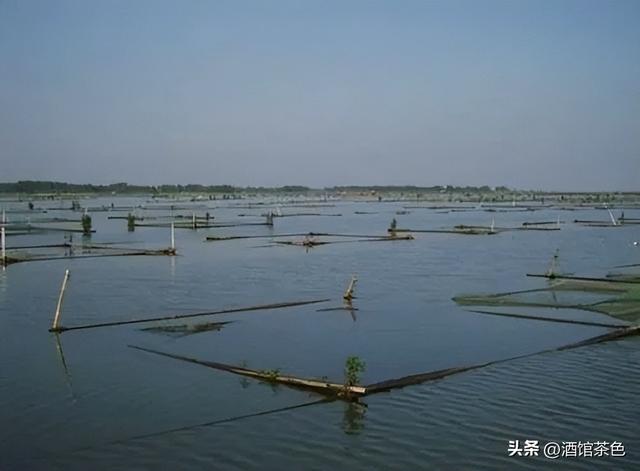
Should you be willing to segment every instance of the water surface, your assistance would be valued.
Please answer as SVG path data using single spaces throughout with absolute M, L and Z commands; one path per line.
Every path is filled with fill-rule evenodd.
M 574 220 L 573 212 L 545 210 L 530 213 L 442 212 L 420 209 L 397 215 L 403 204 L 335 202 L 335 208 L 281 208 L 282 213 L 315 212 L 343 215 L 276 218 L 274 228 L 254 226 L 176 231 L 178 257 L 130 257 L 15 263 L 0 275 L 0 469 L 285 469 L 542 469 L 634 469 L 640 466 L 639 438 L 640 340 L 636 339 L 529 357 L 429 383 L 366 398 L 366 412 L 338 402 L 137 439 L 130 438 L 309 402 L 320 397 L 129 349 L 132 344 L 209 360 L 341 381 L 345 357 L 356 354 L 367 362 L 363 384 L 443 368 L 481 363 L 542 351 L 604 333 L 608 329 L 470 314 L 450 299 L 459 294 L 500 292 L 545 287 L 545 280 L 524 277 L 526 272 L 544 273 L 555 250 L 559 248 L 561 270 L 600 277 L 616 265 L 638 262 L 640 251 L 631 244 L 639 237 L 636 227 L 596 228 L 563 223 L 561 231 L 506 232 L 490 236 L 464 236 L 452 234 L 417 234 L 414 241 L 343 243 L 313 248 L 269 246 L 269 238 L 203 243 L 206 235 L 254 235 L 312 231 L 383 235 L 394 216 L 400 227 L 419 229 L 449 228 L 457 224 L 515 226 L 530 220 Z M 235 320 L 219 330 L 178 337 L 141 330 L 146 327 L 176 324 L 169 322 L 67 332 L 57 336 L 48 332 L 65 268 L 72 270 L 64 307 L 63 324 L 70 325 L 211 310 L 283 301 L 331 298 L 331 303 L 286 309 L 243 313 L 196 319 L 191 322 Z M 512 439 L 623 441 L 628 452 L 626 458 L 558 460 L 507 457 L 507 442 Z M 109 212 L 93 212 L 94 242 L 119 242 L 128 247 L 161 248 L 169 244 L 168 228 L 139 228 L 127 233 L 125 220 L 108 220 Z M 237 214 L 259 214 L 263 210 L 236 207 L 237 202 L 205 201 L 217 221 L 262 222 L 262 218 Z M 347 311 L 317 312 L 321 308 L 341 306 L 341 296 L 352 274 L 358 276 L 355 320 Z M 62 243 L 62 232 L 8 238 L 10 245 Z M 87 206 L 147 204 L 144 199 L 84 199 Z M 612 319 L 592 313 L 555 311 L 556 316 L 607 322 Z M 606 211 L 580 211 L 580 219 L 608 219 Z M 46 216 L 79 217 L 78 213 L 51 210 Z M 625 210 L 626 217 L 640 217 L 639 211 Z

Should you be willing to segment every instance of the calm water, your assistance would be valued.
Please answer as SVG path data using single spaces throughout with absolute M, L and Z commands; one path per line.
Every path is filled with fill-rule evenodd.
M 345 357 L 356 354 L 367 362 L 363 383 L 454 366 L 462 366 L 544 350 L 604 333 L 607 329 L 469 314 L 451 300 L 453 295 L 544 287 L 544 280 L 524 277 L 526 272 L 544 272 L 555 249 L 560 249 L 561 270 L 601 277 L 615 265 L 640 261 L 640 250 L 631 243 L 640 239 L 640 226 L 611 229 L 564 224 L 559 232 L 510 232 L 478 237 L 447 234 L 416 234 L 416 241 L 345 243 L 317 247 L 307 252 L 299 247 L 266 247 L 268 238 L 204 243 L 205 235 L 236 235 L 315 231 L 382 235 L 393 216 L 402 228 L 442 228 L 460 224 L 511 226 L 534 220 L 608 219 L 606 211 L 550 211 L 507 213 L 461 212 L 444 214 L 419 208 L 406 215 L 395 215 L 402 203 L 340 203 L 328 208 L 282 208 L 282 213 L 319 212 L 343 216 L 276 218 L 274 230 L 261 226 L 176 231 L 179 257 L 133 257 L 46 261 L 11 265 L 0 277 L 0 469 L 484 469 L 640 469 L 640 339 L 636 338 L 563 352 L 548 353 L 366 398 L 367 410 L 336 402 L 194 428 L 188 427 L 308 402 L 320 397 L 133 350 L 126 346 L 137 345 L 204 359 L 341 381 Z M 147 324 L 67 332 L 58 337 L 48 332 L 65 267 L 72 271 L 62 319 L 65 325 L 156 316 L 294 300 L 333 298 L 324 305 L 243 313 L 194 320 L 234 320 L 222 330 L 181 337 L 141 331 Z M 508 440 L 623 441 L 628 454 L 625 458 L 584 459 L 507 458 Z M 128 234 L 125 220 L 107 220 L 108 212 L 94 212 L 95 241 L 151 248 L 168 246 L 168 228 L 139 228 Z M 233 207 L 240 202 L 206 202 L 217 221 L 257 222 L 262 219 L 237 214 L 259 214 L 264 210 Z M 356 320 L 344 311 L 317 312 L 318 308 L 338 306 L 351 274 L 358 274 Z M 61 243 L 62 233 L 7 238 L 10 245 Z M 576 311 L 555 314 L 607 322 L 607 317 Z M 43 216 L 80 217 L 68 211 L 51 211 Z M 111 199 L 82 201 L 88 207 L 111 203 Z M 145 200 L 114 199 L 115 205 L 138 204 Z M 640 217 L 640 211 L 625 210 L 626 217 Z M 184 426 L 180 432 L 159 433 Z

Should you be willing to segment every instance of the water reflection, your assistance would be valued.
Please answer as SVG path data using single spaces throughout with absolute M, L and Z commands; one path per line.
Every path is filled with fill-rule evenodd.
M 345 402 L 342 425 L 344 433 L 351 435 L 358 435 L 364 428 L 364 422 L 366 411 L 368 406 L 364 403 L 356 401 Z
M 64 372 L 65 377 L 65 381 L 69 390 L 70 395 L 75 403 L 76 397 L 73 389 L 72 378 L 64 353 L 61 338 L 59 333 L 55 332 L 53 335 L 55 340 L 57 353 Z
M 175 279 L 176 273 L 176 258 L 175 256 L 171 256 L 170 258 L 169 256 L 170 262 L 170 275 L 172 279 Z
M 352 299 L 348 298 L 350 299 L 344 299 L 344 309 L 348 311 L 350 314 L 354 323 L 357 319 L 356 316 L 355 311 L 357 310 L 353 305 Z
M 0 295 L 3 297 L 1 298 L 4 302 L 4 296 L 7 291 L 8 283 L 8 273 L 5 266 L 3 265 L 1 270 L 0 271 Z
M 343 299 L 343 306 L 339 307 L 325 308 L 321 309 L 317 309 L 316 312 L 344 311 L 347 311 L 350 315 L 353 321 L 356 322 L 357 320 L 356 311 L 358 311 L 358 308 L 354 307 L 351 299 Z
M 421 450 L 426 438 L 445 450 L 466 449 L 464 454 L 446 457 L 466 467 L 490 456 L 463 446 L 496 424 L 506 430 L 513 429 L 518 403 L 538 404 L 536 411 L 579 408 L 580 425 L 589 434 L 618 433 L 632 446 L 634 417 L 628 409 L 638 385 L 630 365 L 637 346 L 622 348 L 613 344 L 585 357 L 591 349 L 528 361 L 449 379 L 427 387 L 407 387 L 402 393 L 376 396 L 374 417 L 366 417 L 366 405 L 354 403 L 300 410 L 275 420 L 274 411 L 285 410 L 301 393 L 282 386 L 272 391 L 251 378 L 230 379 L 190 369 L 132 360 L 125 345 L 144 342 L 150 347 L 174 346 L 177 353 L 197 358 L 211 355 L 251 364 L 280 365 L 306 376 L 325 373 L 336 377 L 347 356 L 353 354 L 368 360 L 367 377 L 376 380 L 527 353 L 592 336 L 592 328 L 531 323 L 517 331 L 509 319 L 463 317 L 450 298 L 461 293 L 492 292 L 541 288 L 539 280 L 524 278 L 524 273 L 545 271 L 550 247 L 567 246 L 567 267 L 577 273 L 600 273 L 600 269 L 629 262 L 627 234 L 608 230 L 606 251 L 588 230 L 555 232 L 529 232 L 486 239 L 426 234 L 410 244 L 332 245 L 308 255 L 296 250 L 251 251 L 252 242 L 221 242 L 219 250 L 203 249 L 201 238 L 190 234 L 179 239 L 180 259 L 134 258 L 98 258 L 72 262 L 82 268 L 83 281 L 69 300 L 75 313 L 91 306 L 82 319 L 87 322 L 134 317 L 132 313 L 233 305 L 239 294 L 247 305 L 303 297 L 306 292 L 333 299 L 315 316 L 316 307 L 243 316 L 239 327 L 175 342 L 131 328 L 112 329 L 108 334 L 77 334 L 44 339 L 52 300 L 60 285 L 50 288 L 68 261 L 21 265 L 0 275 L 0 328 L 6 350 L 0 376 L 11 378 L 0 385 L 0 407 L 11 422 L 11 438 L 0 446 L 3 464 L 17 469 L 26 453 L 51 448 L 60 438 L 90 431 L 99 444 L 118 431 L 118 436 L 152 431 L 159 441 L 67 456 L 64 467 L 81 468 L 83 460 L 99 458 L 114 463 L 126 458 L 134 469 L 172 460 L 181 468 L 196 470 L 203 461 L 220 458 L 219 467 L 235 463 L 250 445 L 261 462 L 240 462 L 248 468 L 313 468 L 319 462 L 317 440 L 322 440 L 321 452 L 336 455 L 335 468 L 375 469 L 380 455 L 407 468 L 424 466 L 422 452 L 411 458 L 405 450 Z M 389 220 L 384 215 L 356 220 L 292 218 L 282 221 L 282 232 L 345 231 L 368 233 L 383 229 Z M 480 222 L 467 212 L 443 220 L 441 215 L 405 215 L 407 226 L 437 227 L 457 223 L 474 224 Z M 522 427 L 538 431 L 552 426 L 554 436 L 566 435 L 577 419 L 550 422 L 532 412 L 522 419 Z M 212 451 L 209 435 L 196 433 L 174 438 L 169 432 L 234 421 L 239 424 L 214 435 L 227 441 Z M 355 266 L 368 279 L 361 298 L 344 303 L 340 289 Z M 119 240 L 127 228 L 95 216 L 100 240 Z M 166 227 L 138 231 L 139 243 L 166 246 L 169 238 Z M 221 230 L 220 235 L 269 236 L 264 227 Z M 60 243 L 61 233 L 28 236 L 23 244 Z M 439 427 L 413 420 L 408 408 L 432 414 Z M 23 365 L 53 366 L 52 374 L 35 374 Z M 487 393 L 497 394 L 495 409 L 486 414 Z M 605 406 L 611 419 L 602 422 L 595 416 Z M 439 455 L 428 455 L 439 467 L 450 468 Z M 73 407 L 74 390 L 88 399 Z M 557 303 L 567 297 L 566 291 L 551 291 Z M 205 395 L 184 384 L 207 385 Z M 461 420 L 478 424 L 476 428 L 456 427 Z M 50 409 L 52 392 L 64 398 Z M 522 217 L 511 215 L 509 225 L 522 224 Z M 292 438 L 296 438 L 296 449 L 309 453 L 291 453 Z M 399 440 L 376 440 L 393 432 Z M 593 394 L 576 396 L 575 390 L 589 390 Z M 359 203 L 348 209 L 374 209 Z M 479 444 L 490 448 L 493 442 L 487 438 Z M 504 465 L 499 461 L 486 464 L 488 468 Z M 352 445 L 358 453 L 341 452 Z M 572 374 L 584 368 L 590 375 Z M 360 307 L 367 315 L 356 318 Z M 169 373 L 180 381 L 166 380 Z M 243 401 L 228 397 L 241 394 Z

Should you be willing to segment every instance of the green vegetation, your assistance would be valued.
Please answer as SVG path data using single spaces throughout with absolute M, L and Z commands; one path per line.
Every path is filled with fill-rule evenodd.
M 257 187 L 240 188 L 229 185 L 204 185 L 198 184 L 176 185 L 132 185 L 123 182 L 106 185 L 82 184 L 48 181 L 26 181 L 0 183 L 0 193 L 6 193 L 17 194 L 21 193 L 34 194 L 93 194 L 98 193 L 121 194 L 151 194 L 155 195 L 183 193 L 223 193 L 232 194 L 238 192 L 255 192 L 306 193 L 311 189 L 304 186 L 285 186 L 273 188 Z
M 506 187 L 497 187 L 494 189 L 488 186 L 466 186 L 462 187 L 447 185 L 443 186 L 439 185 L 427 187 L 407 185 L 403 186 L 385 185 L 363 186 L 353 186 L 336 186 L 324 189 L 331 191 L 360 192 L 365 191 L 384 192 L 425 193 L 456 192 L 472 192 L 511 191 Z
M 262 370 L 261 373 L 267 376 L 266 380 L 270 381 L 275 382 L 280 374 L 280 369 L 270 369 L 268 370 Z
M 66 183 L 66 182 L 24 180 L 24 181 L 0 183 L 0 194 L 37 195 L 41 198 L 52 199 L 66 195 L 107 195 L 149 195 L 153 198 L 174 197 L 181 194 L 216 199 L 235 199 L 263 195 L 285 195 L 289 197 L 299 195 L 322 197 L 326 195 L 382 201 L 398 199 L 417 201 L 458 202 L 472 202 L 476 203 L 493 202 L 506 204 L 510 202 L 529 202 L 601 205 L 607 203 L 630 201 L 636 202 L 640 200 L 640 192 L 554 192 L 517 190 L 506 187 L 437 185 L 433 186 L 395 186 L 391 185 L 353 186 L 338 186 L 315 189 L 300 185 L 291 185 L 276 187 L 238 187 L 230 185 L 174 184 L 152 185 L 134 185 L 123 182 L 104 185 Z M 31 199 L 30 195 L 24 199 Z
M 345 362 L 344 373 L 344 382 L 345 388 L 350 386 L 354 386 L 359 384 L 361 379 L 361 374 L 365 371 L 366 365 L 363 360 L 356 356 L 349 356 Z
M 90 235 L 92 230 L 92 217 L 87 214 L 83 215 L 81 222 L 82 222 L 83 235 Z
M 135 217 L 133 214 L 129 213 L 127 217 L 127 223 L 128 231 L 131 232 L 135 231 Z

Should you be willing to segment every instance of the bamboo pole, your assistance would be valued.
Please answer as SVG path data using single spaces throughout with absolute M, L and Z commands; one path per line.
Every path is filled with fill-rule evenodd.
M 536 226 L 549 225 L 553 225 L 560 226 L 561 222 L 559 216 L 556 220 L 552 221 L 543 221 L 523 222 L 522 225 L 523 227 Z
M 0 229 L 0 237 L 2 263 L 3 269 L 6 265 L 6 239 L 5 228 L 3 225 Z
M 349 284 L 349 285 L 343 296 L 343 300 L 350 302 L 354 297 L 354 292 L 355 284 L 357 281 L 357 277 L 353 274 Z
M 615 226 L 619 224 L 618 223 L 615 218 L 613 214 L 609 208 L 607 208 L 607 210 L 608 212 L 613 225 Z
M 548 350 L 501 360 L 462 367 L 456 367 L 416 374 L 363 386 L 357 386 L 349 387 L 349 393 L 359 396 L 368 395 L 439 379 L 456 374 L 535 355 L 549 351 L 557 351 L 615 339 L 630 335 L 637 335 L 640 327 L 636 326 L 614 330 L 607 334 L 589 339 L 582 342 Z M 291 386 L 311 389 L 341 396 L 345 394 L 345 386 L 339 384 L 267 373 L 214 362 L 205 361 L 129 345 L 133 348 L 155 354 L 179 360 L 197 364 L 224 371 L 267 381 L 282 383 Z
M 234 313 L 276 309 L 322 303 L 330 300 L 328 299 L 320 299 L 322 300 L 299 301 L 278 303 L 266 304 L 254 306 L 238 308 L 234 308 L 215 311 L 201 312 L 189 314 L 183 314 L 164 316 L 159 317 L 106 322 L 66 327 L 59 327 L 59 332 L 74 330 L 83 330 L 87 329 L 144 323 L 159 321 L 191 318 L 227 314 Z
M 335 244 L 353 243 L 362 242 L 396 241 L 405 240 L 415 240 L 411 234 L 404 236 L 394 236 L 392 235 L 384 237 L 348 240 L 328 241 L 320 241 L 311 239 L 308 235 L 301 241 L 273 241 L 273 244 L 279 245 L 296 246 L 304 247 L 308 249 L 317 246 Z
M 416 374 L 394 379 L 383 381 L 365 386 L 367 395 L 374 394 L 408 386 L 436 380 L 452 375 L 479 369 L 489 366 L 527 358 L 545 353 L 568 350 L 605 342 L 616 340 L 629 336 L 640 335 L 640 325 L 624 327 L 617 328 L 607 333 L 578 342 L 563 346 L 495 361 L 463 367 L 456 367 L 424 373 Z
M 284 237 L 304 237 L 308 236 L 315 237 L 325 236 L 325 237 L 348 238 L 369 238 L 377 240 L 387 239 L 389 236 L 379 235 L 346 234 L 315 232 L 307 232 L 305 233 L 292 233 L 264 235 L 227 236 L 218 237 L 216 236 L 207 236 L 205 241 L 221 241 L 241 239 L 259 239 L 263 238 L 272 239 Z
M 145 348 L 132 345 L 128 347 L 135 349 L 154 354 L 209 367 L 215 369 L 264 381 L 286 385 L 297 388 L 314 390 L 325 394 L 341 396 L 348 394 L 359 396 L 365 395 L 367 391 L 365 387 L 358 385 L 348 385 L 307 378 L 303 378 L 280 374 L 276 371 L 271 372 L 254 370 L 216 362 L 206 361 Z
M 120 444 L 135 440 L 146 439 L 179 432 L 223 424 L 229 423 L 249 418 L 258 417 L 285 412 L 315 405 L 331 403 L 337 399 L 333 397 L 325 397 L 316 400 L 299 404 L 242 415 L 196 423 L 148 433 L 137 435 L 122 439 L 115 440 L 99 446 Z M 76 452 L 93 449 L 93 445 L 85 448 L 74 450 Z
M 640 325 L 633 325 L 616 329 L 602 335 L 587 339 L 586 340 L 560 347 L 556 350 L 560 351 L 572 349 L 595 344 L 616 340 L 626 337 L 640 335 Z
M 3 271 L 6 266 L 6 234 L 5 230 L 6 218 L 6 213 L 3 207 L 2 216 L 2 226 L 0 230 L 1 234 L 0 235 L 1 255 L 1 259 Z
M 66 269 L 63 281 L 61 288 L 57 305 L 53 322 L 52 326 L 49 330 L 52 332 L 58 332 L 64 329 L 59 326 L 60 317 L 62 308 L 63 301 L 67 283 L 70 273 L 69 269 Z
M 170 249 L 154 250 L 147 250 L 138 252 L 134 252 L 133 249 L 121 249 L 128 251 L 121 253 L 105 253 L 101 254 L 79 255 L 48 256 L 38 257 L 34 257 L 18 259 L 7 257 L 7 263 L 15 263 L 36 262 L 69 259 L 83 259 L 96 258 L 115 257 L 138 256 L 172 256 L 176 253 Z M 73 249 L 73 245 L 64 245 L 65 247 L 69 247 Z
M 416 374 L 383 381 L 363 386 L 354 386 L 348 392 L 358 396 L 364 396 L 379 393 L 422 383 L 441 379 L 450 376 L 483 368 L 489 366 L 526 358 L 550 352 L 562 351 L 614 340 L 635 335 L 640 335 L 640 325 L 617 328 L 607 333 L 578 342 L 537 352 L 520 355 L 514 357 L 467 366 L 447 368 L 439 370 Z M 214 362 L 204 361 L 182 356 L 129 345 L 129 347 L 150 353 L 205 366 L 212 368 L 258 379 L 285 384 L 294 387 L 311 389 L 321 392 L 329 393 L 332 397 L 347 398 L 345 386 L 334 383 L 327 383 L 322 381 L 291 377 L 257 371 Z
M 171 250 L 175 252 L 175 229 L 173 221 L 171 224 L 171 244 L 170 246 Z
M 224 223 L 202 224 L 197 225 L 197 227 L 204 228 L 225 228 L 229 227 L 250 226 L 267 226 L 267 224 L 263 222 L 257 222 L 253 223 Z M 164 227 L 170 227 L 170 223 L 136 223 L 136 226 L 141 227 L 153 227 L 157 228 Z M 192 223 L 187 220 L 183 221 L 174 221 L 178 224 L 175 228 L 182 229 L 192 229 Z
M 623 324 L 614 324 L 566 319 L 556 318 L 544 316 L 527 315 L 523 314 L 505 313 L 492 311 L 476 310 L 467 310 L 466 312 L 503 317 L 518 318 L 528 320 L 533 320 L 580 325 L 618 329 L 628 327 Z
M 632 280 L 617 279 L 607 278 L 588 277 L 570 276 L 561 275 L 539 274 L 531 274 L 527 273 L 526 276 L 529 277 L 536 277 L 540 278 L 568 280 L 587 281 L 599 282 L 618 283 L 638 284 L 640 281 Z

